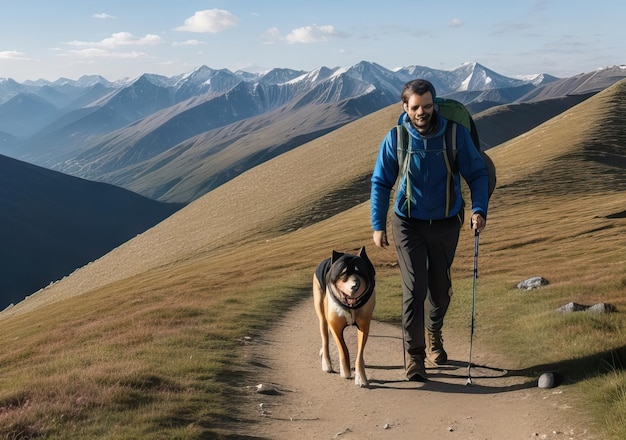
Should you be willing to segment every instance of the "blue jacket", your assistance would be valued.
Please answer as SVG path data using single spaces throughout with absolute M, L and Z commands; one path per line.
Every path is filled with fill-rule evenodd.
M 448 176 L 445 158 L 444 137 L 447 120 L 437 114 L 437 128 L 434 134 L 424 137 L 412 126 L 406 113 L 402 113 L 398 123 L 405 126 L 409 134 L 410 166 L 408 179 L 402 179 L 398 184 L 397 194 L 394 205 L 394 211 L 397 215 L 425 220 L 437 220 L 455 216 L 463 207 L 461 193 L 461 175 L 468 184 L 471 192 L 472 206 L 472 213 L 481 212 L 486 219 L 488 205 L 488 173 L 484 160 L 474 145 L 468 129 L 457 123 L 457 156 L 458 170 L 454 174 L 454 202 L 446 216 L 446 183 Z M 371 181 L 371 217 L 372 227 L 374 231 L 386 230 L 386 222 L 390 195 L 399 173 L 397 137 L 396 130 L 392 129 L 387 134 L 381 144 Z M 408 181 L 411 186 L 410 211 L 408 204 L 406 186 Z

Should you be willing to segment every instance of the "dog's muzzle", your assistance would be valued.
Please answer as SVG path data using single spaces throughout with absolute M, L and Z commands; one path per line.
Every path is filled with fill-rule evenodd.
M 352 287 L 351 288 L 352 292 L 357 292 L 360 287 L 361 283 L 360 279 L 356 278 L 354 283 Z
M 366 288 L 362 294 L 358 297 L 354 297 L 345 294 L 338 289 L 334 286 L 329 286 L 332 294 L 339 304 L 344 307 L 350 309 L 357 309 L 363 306 L 370 298 L 374 290 L 374 283 L 367 283 Z M 351 288 L 352 292 L 358 291 L 361 286 L 361 281 L 357 280 Z

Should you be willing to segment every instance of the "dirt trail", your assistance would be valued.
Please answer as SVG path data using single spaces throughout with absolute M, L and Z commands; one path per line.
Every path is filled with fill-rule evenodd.
M 398 326 L 373 322 L 365 353 L 366 370 L 370 384 L 370 389 L 358 388 L 352 380 L 343 379 L 339 375 L 322 372 L 318 353 L 321 345 L 316 316 L 311 298 L 279 320 L 263 341 L 253 341 L 248 353 L 258 365 L 258 383 L 269 384 L 281 393 L 277 395 L 254 394 L 248 405 L 251 420 L 257 418 L 260 422 L 246 435 L 271 439 L 394 439 L 506 440 L 527 439 L 598 439 L 591 428 L 588 418 L 574 409 L 571 391 L 565 386 L 548 389 L 537 388 L 537 380 L 506 369 L 502 361 L 483 352 L 479 342 L 474 338 L 473 363 L 478 366 L 471 369 L 472 385 L 467 385 L 467 363 L 469 335 L 457 338 L 444 336 L 450 363 L 437 369 L 428 369 L 430 381 L 424 384 L 405 381 L 404 375 L 401 334 Z M 345 332 L 352 358 L 356 352 L 356 329 L 350 326 Z M 331 340 L 333 366 L 338 366 L 336 348 Z

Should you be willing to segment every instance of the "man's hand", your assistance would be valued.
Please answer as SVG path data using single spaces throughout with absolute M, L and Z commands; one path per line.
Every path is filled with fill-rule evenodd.
M 486 225 L 486 221 L 484 217 L 479 213 L 474 213 L 471 218 L 471 228 L 480 232 L 484 229 Z
M 373 236 L 373 240 L 376 246 L 377 246 L 384 249 L 389 245 L 387 238 L 386 231 L 382 230 L 384 231 L 374 231 Z

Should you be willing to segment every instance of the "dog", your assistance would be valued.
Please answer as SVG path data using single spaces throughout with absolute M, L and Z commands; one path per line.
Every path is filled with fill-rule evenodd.
M 343 334 L 345 328 L 349 325 L 356 325 L 358 332 L 354 380 L 355 384 L 361 387 L 368 387 L 369 383 L 365 372 L 363 352 L 368 338 L 371 320 L 375 306 L 375 270 L 365 251 L 363 246 L 357 255 L 338 252 L 333 249 L 331 257 L 324 260 L 318 265 L 313 277 L 313 292 L 315 309 L 318 317 L 322 342 L 322 347 L 320 351 L 322 370 L 329 373 L 333 372 L 329 351 L 329 329 L 336 342 L 339 354 L 340 368 L 340 377 L 351 378 L 350 363 L 350 357 Z

